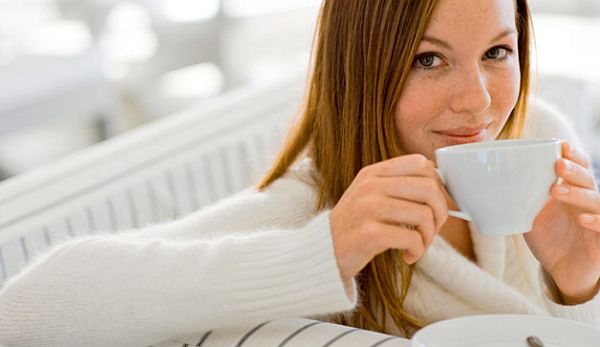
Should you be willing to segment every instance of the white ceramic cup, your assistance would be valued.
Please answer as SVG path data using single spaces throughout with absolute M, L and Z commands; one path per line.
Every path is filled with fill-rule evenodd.
M 436 150 L 435 155 L 439 174 L 452 198 L 456 203 L 460 211 L 449 211 L 450 215 L 473 222 L 480 233 L 486 235 L 507 235 L 523 233 L 530 231 L 534 219 L 549 199 L 552 185 L 558 180 L 554 169 L 555 163 L 561 156 L 561 142 L 557 139 L 519 139 L 517 140 L 501 140 L 443 147 Z

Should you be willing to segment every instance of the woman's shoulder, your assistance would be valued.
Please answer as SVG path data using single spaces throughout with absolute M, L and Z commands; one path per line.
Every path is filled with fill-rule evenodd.
M 318 186 L 319 175 L 313 159 L 309 157 L 303 157 L 290 167 L 286 173 L 281 177 L 291 179 L 299 181 L 316 190 Z
M 244 194 L 250 198 L 273 201 L 280 201 L 278 202 L 287 201 L 286 205 L 299 207 L 298 204 L 310 209 L 314 209 L 318 198 L 317 171 L 311 158 L 303 158 L 288 168 L 286 172 L 263 189 L 259 189 L 255 188 L 251 189 Z
M 567 140 L 575 143 L 578 148 L 581 148 L 581 142 L 575 131 L 571 121 L 557 108 L 551 104 L 539 98 L 532 98 L 529 102 L 528 119 L 524 129 L 523 138 L 558 138 L 562 140 Z

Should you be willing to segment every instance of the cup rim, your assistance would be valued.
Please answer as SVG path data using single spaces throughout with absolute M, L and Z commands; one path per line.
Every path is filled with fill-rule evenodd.
M 517 139 L 499 140 L 487 141 L 464 144 L 453 145 L 439 148 L 434 151 L 437 153 L 456 153 L 460 151 L 460 153 L 479 151 L 501 151 L 513 149 L 516 142 L 520 144 L 519 148 L 523 148 L 560 143 L 560 140 L 556 138 L 548 138 L 546 139 Z

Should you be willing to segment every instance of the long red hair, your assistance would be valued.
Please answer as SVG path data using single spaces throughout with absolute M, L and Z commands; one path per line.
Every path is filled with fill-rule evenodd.
M 312 69 L 302 110 L 273 166 L 258 186 L 262 190 L 279 178 L 300 158 L 306 155 L 312 158 L 319 173 L 317 210 L 329 209 L 336 204 L 362 167 L 404 154 L 395 131 L 395 110 L 420 42 L 438 0 L 323 0 L 313 48 Z M 377 256 L 359 273 L 360 297 L 358 309 L 348 314 L 335 317 L 336 322 L 386 333 L 386 314 L 408 337 L 414 329 L 427 324 L 411 316 L 403 307 L 410 285 L 413 268 L 403 263 L 400 251 L 390 250 Z M 521 77 L 518 101 L 499 138 L 519 138 L 525 123 L 530 83 L 531 16 L 526 0 L 516 0 L 518 40 Z

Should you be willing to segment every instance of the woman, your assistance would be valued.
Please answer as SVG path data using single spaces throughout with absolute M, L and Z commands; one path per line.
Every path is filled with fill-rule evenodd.
M 577 141 L 560 117 L 542 105 L 528 105 L 530 21 L 526 0 L 325 0 L 320 17 L 313 70 L 303 113 L 273 167 L 256 191 L 236 196 L 182 219 L 118 235 L 95 236 L 69 241 L 43 256 L 7 284 L 0 294 L 0 341 L 10 344 L 87 345 L 141 345 L 239 323 L 258 322 L 280 317 L 313 315 L 354 326 L 408 336 L 421 326 L 442 319 L 480 313 L 547 314 L 585 321 L 600 327 L 600 197 L 585 157 L 569 142 L 563 144 L 563 158 L 555 166 L 563 182 L 553 188 L 552 197 L 537 217 L 531 232 L 511 239 L 482 237 L 463 221 L 448 217 L 447 210 L 455 208 L 434 170 L 433 151 L 439 147 L 459 143 L 508 138 L 552 136 Z

